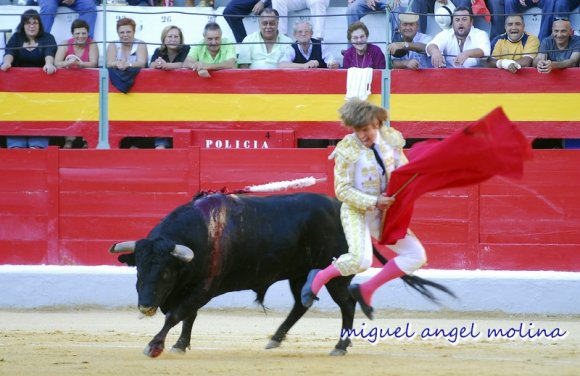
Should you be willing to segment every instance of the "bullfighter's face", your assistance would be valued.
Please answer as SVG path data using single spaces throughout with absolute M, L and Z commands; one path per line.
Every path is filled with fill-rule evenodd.
M 376 140 L 377 138 L 379 126 L 379 121 L 375 120 L 374 122 L 363 127 L 355 130 L 355 133 L 357 137 L 365 146 L 370 148 Z

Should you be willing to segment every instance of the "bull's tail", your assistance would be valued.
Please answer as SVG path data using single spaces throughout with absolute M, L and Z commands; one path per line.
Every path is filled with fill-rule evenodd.
M 406 283 L 406 284 L 434 303 L 440 304 L 437 298 L 431 290 L 431 288 L 445 293 L 454 298 L 458 298 L 453 292 L 443 285 L 420 277 L 412 275 L 405 275 L 400 278 Z M 387 258 L 386 258 L 373 246 L 373 253 L 376 258 L 384 265 L 388 262 Z

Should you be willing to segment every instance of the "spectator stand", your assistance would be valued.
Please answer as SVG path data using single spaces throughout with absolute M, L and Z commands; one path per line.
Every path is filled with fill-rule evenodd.
M 234 40 L 232 32 L 222 16 L 226 1 L 216 1 L 216 9 L 209 7 L 136 7 L 112 4 L 107 7 L 107 40 L 117 40 L 116 20 L 123 17 L 131 17 L 136 21 L 137 25 L 136 37 L 147 42 L 150 56 L 159 44 L 159 37 L 163 28 L 171 24 L 179 26 L 183 30 L 186 43 L 194 44 L 202 39 L 203 26 L 209 21 L 215 21 L 222 27 L 225 37 Z M 346 18 L 347 8 L 338 0 L 332 0 L 328 9 L 328 16 L 325 42 L 329 44 L 331 50 L 338 60 L 342 61 L 341 50 L 347 47 L 346 38 L 347 23 Z M 384 50 L 386 37 L 385 28 L 385 13 L 378 13 L 365 15 L 362 20 L 368 26 L 370 33 L 369 42 L 379 44 Z M 78 15 L 65 7 L 60 7 L 53 26 L 52 33 L 58 42 L 70 37 L 70 24 Z M 39 7 L 25 7 L 14 5 L 0 6 L 0 24 L 3 29 L 16 28 L 20 16 L 24 9 Z M 526 30 L 533 34 L 537 34 L 541 17 L 539 8 L 532 8 L 525 12 Z M 101 43 L 103 37 L 102 6 L 97 6 L 98 13 L 95 31 L 95 39 Z M 289 13 L 289 33 L 292 34 L 292 26 L 296 19 L 309 19 L 310 11 L 306 10 Z M 257 20 L 253 17 L 245 17 L 244 23 L 248 33 L 258 30 Z M 580 36 L 580 16 L 577 8 L 571 17 L 572 26 Z M 430 16 L 428 20 L 427 32 L 433 36 L 441 30 Z M 481 17 L 476 17 L 475 26 L 489 32 L 489 24 Z

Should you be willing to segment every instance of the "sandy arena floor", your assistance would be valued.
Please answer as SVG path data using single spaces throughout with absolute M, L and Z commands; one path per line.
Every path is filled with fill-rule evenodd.
M 283 319 L 284 313 L 269 311 L 267 315 L 257 309 L 245 311 L 202 310 L 194 326 L 191 350 L 184 355 L 171 353 L 167 350 L 177 339 L 180 327 L 170 333 L 165 351 L 158 359 L 151 359 L 142 354 L 142 350 L 152 337 L 161 328 L 163 317 L 159 313 L 153 318 L 139 319 L 136 310 L 58 310 L 0 311 L 0 375 L 60 375 L 240 375 L 316 375 L 321 374 L 360 375 L 551 375 L 580 375 L 580 321 L 578 317 L 513 316 L 492 314 L 378 312 L 378 319 L 372 322 L 365 321 L 358 310 L 354 329 L 363 330 L 367 338 L 356 338 L 346 357 L 327 356 L 339 337 L 340 320 L 336 312 L 309 312 L 293 329 L 280 349 L 263 350 L 269 338 Z M 487 329 L 503 329 L 514 338 L 491 339 Z M 444 329 L 447 336 L 427 339 L 436 329 Z M 398 334 L 403 339 L 395 339 L 394 330 L 401 328 Z M 539 338 L 531 339 L 540 329 L 544 329 Z M 382 340 L 377 330 L 383 330 Z M 377 344 L 369 342 L 378 337 Z

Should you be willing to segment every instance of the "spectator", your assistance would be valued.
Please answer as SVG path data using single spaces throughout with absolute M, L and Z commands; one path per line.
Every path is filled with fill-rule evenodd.
M 511 15 L 506 17 L 505 22 L 505 33 L 500 35 L 493 40 L 491 46 L 492 53 L 488 60 L 488 66 L 491 68 L 495 67 L 507 70 L 515 74 L 521 67 L 531 67 L 538 50 L 540 43 L 539 39 L 535 36 L 525 32 L 525 25 L 523 15 Z
M 437 68 L 440 67 L 474 67 L 479 65 L 479 58 L 490 55 L 490 43 L 488 35 L 485 31 L 473 27 L 473 15 L 470 8 L 459 7 L 454 10 L 452 21 L 452 28 L 438 33 L 426 47 L 426 52 L 431 58 L 432 65 Z
M 229 2 L 223 11 L 223 16 L 230 27 L 234 35 L 234 37 L 237 43 L 241 43 L 247 35 L 247 33 L 243 23 L 243 17 L 250 14 L 259 15 L 266 7 L 272 7 L 272 3 L 271 0 L 230 0 Z
M 222 38 L 222 28 L 215 22 L 208 22 L 203 29 L 203 38 L 191 51 L 185 62 L 186 67 L 195 70 L 200 77 L 211 77 L 209 70 L 228 69 L 236 68 L 236 49 L 232 41 L 227 38 Z
M 136 24 L 134 20 L 130 18 L 122 18 L 117 21 L 116 26 L 119 40 L 108 44 L 107 50 L 107 67 L 125 70 L 131 67 L 142 68 L 147 66 L 148 53 L 146 44 L 142 41 L 135 38 Z
M 43 25 L 40 16 L 36 10 L 28 9 L 21 15 L 21 19 L 16 31 L 11 37 L 7 43 L 6 50 L 0 70 L 6 72 L 12 67 L 41 67 L 46 73 L 50 75 L 56 72 L 57 68 L 54 64 L 54 57 L 57 49 L 54 37 L 49 33 L 44 31 Z M 7 137 L 7 148 L 47 148 L 49 140 L 48 137 L 32 137 L 24 136 L 10 137 Z
M 209 70 L 232 69 L 236 67 L 236 49 L 232 41 L 226 38 L 222 38 L 222 29 L 216 22 L 210 22 L 203 28 L 203 38 L 196 47 L 192 49 L 186 61 L 186 66 L 195 70 L 200 77 L 210 77 Z
M 420 18 L 419 22 L 420 28 L 420 32 L 424 34 L 426 33 L 427 25 L 427 13 L 435 13 L 435 6 L 441 7 L 445 6 L 451 16 L 455 7 L 468 7 L 472 4 L 470 0 L 414 0 L 412 4 L 412 8 L 413 12 L 418 13 Z
M 76 12 L 79 13 L 79 19 L 86 21 L 89 26 L 89 36 L 94 39 L 95 22 L 96 24 L 97 13 L 95 0 L 38 0 L 40 7 L 40 13 L 42 22 L 45 28 L 45 31 L 50 32 L 54 22 L 58 7 L 63 6 L 67 7 Z
M 528 9 L 534 7 L 540 7 L 542 10 L 542 14 L 540 26 L 540 30 L 537 37 L 542 41 L 552 34 L 552 25 L 555 17 L 562 18 L 569 18 L 571 11 L 580 5 L 580 0 L 505 0 L 505 14 L 515 14 L 522 13 Z
M 162 30 L 161 37 L 161 47 L 156 48 L 151 58 L 150 64 L 150 68 L 167 70 L 183 68 L 187 57 L 190 51 L 190 46 L 185 44 L 184 45 L 183 31 L 178 27 L 173 25 L 169 25 Z
M 562 69 L 570 67 L 576 67 L 580 60 L 580 37 L 574 35 L 571 26 L 570 21 L 566 20 L 555 20 L 552 25 L 552 35 L 542 40 L 540 45 L 539 52 L 534 60 L 533 64 L 540 73 L 549 73 L 555 69 Z
M 147 45 L 142 41 L 135 38 L 136 24 L 134 20 L 130 18 L 122 18 L 117 21 L 116 27 L 119 40 L 109 43 L 107 47 L 107 66 L 109 69 L 109 77 L 112 84 L 123 93 L 127 93 L 134 83 L 134 79 L 140 70 L 135 68 L 143 68 L 147 67 L 148 57 Z M 123 145 L 129 148 L 139 148 L 148 146 L 143 139 L 135 137 L 128 137 L 123 141 Z
M 90 28 L 87 22 L 81 19 L 75 19 L 71 25 L 71 30 L 72 38 L 62 42 L 58 48 L 55 57 L 55 65 L 59 68 L 95 68 L 98 66 L 99 52 L 98 46 L 89 35 Z M 74 136 L 66 136 L 64 140 L 63 148 L 71 149 L 75 144 L 86 144 L 83 140 Z
M 187 67 L 196 70 L 201 77 L 210 77 L 209 70 L 230 69 L 236 68 L 236 53 L 234 44 L 228 38 L 222 38 L 222 31 L 220 25 L 214 22 L 210 22 L 204 27 L 203 36 L 203 40 L 198 43 L 191 51 L 186 62 Z
M 79 19 L 75 19 L 71 25 L 71 30 L 72 38 L 62 42 L 58 48 L 55 57 L 55 65 L 59 68 L 95 68 L 98 66 L 99 52 L 98 46 L 89 35 L 90 27 L 86 21 Z
M 353 45 L 344 52 L 343 68 L 348 68 L 353 67 L 362 68 L 385 69 L 386 65 L 385 56 L 379 47 L 367 42 L 369 31 L 365 24 L 360 21 L 356 21 L 348 27 L 347 34 L 347 39 Z
M 269 8 L 265 8 L 259 16 L 259 30 L 249 35 L 244 39 L 239 51 L 238 62 L 240 68 L 263 69 L 270 69 L 277 68 L 280 61 L 286 49 L 292 44 L 292 40 L 286 36 L 278 32 L 278 13 L 275 9 Z
M 272 0 L 272 7 L 278 11 L 280 16 L 279 23 L 279 31 L 284 34 L 288 35 L 288 11 L 299 11 L 305 9 L 309 9 L 313 19 L 313 35 L 315 39 L 322 40 L 324 39 L 327 9 L 329 5 L 329 0 Z
M 291 45 L 291 48 L 287 48 L 285 53 L 279 65 L 280 68 L 329 68 L 334 69 L 340 66 L 325 44 L 321 44 L 320 40 L 313 38 L 313 25 L 308 21 L 302 21 L 297 21 L 294 25 L 294 30 L 293 34 L 296 42 Z
M 368 13 L 384 12 L 386 8 L 386 1 L 389 1 L 389 8 L 391 12 L 390 16 L 391 28 L 391 36 L 393 36 L 396 32 L 398 22 L 397 21 L 397 13 L 405 10 L 401 5 L 401 0 L 348 0 L 347 17 L 347 22 L 348 26 L 359 20 Z
M 150 62 L 150 67 L 156 69 L 169 70 L 183 68 L 190 49 L 189 45 L 184 44 L 183 31 L 178 27 L 173 25 L 169 25 L 162 30 L 161 37 L 161 46 L 155 49 Z M 165 149 L 171 147 L 171 140 L 168 138 L 154 138 L 154 147 L 157 149 Z
M 432 68 L 431 62 L 425 53 L 426 44 L 432 40 L 431 36 L 418 32 L 419 28 L 419 16 L 411 12 L 399 14 L 400 28 L 401 35 L 403 40 L 400 42 L 396 42 L 389 44 L 388 49 L 393 58 L 393 68 L 407 69 Z

